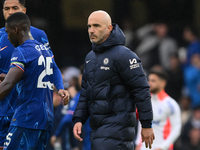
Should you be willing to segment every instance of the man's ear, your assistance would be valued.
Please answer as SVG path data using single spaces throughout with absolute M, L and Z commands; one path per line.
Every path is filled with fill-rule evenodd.
M 25 12 L 25 15 L 27 10 L 25 6 L 23 9 L 24 14 Z
M 19 30 L 17 26 L 14 26 L 14 34 L 18 34 Z
M 108 28 L 110 32 L 112 31 L 113 27 L 112 25 L 109 25 Z

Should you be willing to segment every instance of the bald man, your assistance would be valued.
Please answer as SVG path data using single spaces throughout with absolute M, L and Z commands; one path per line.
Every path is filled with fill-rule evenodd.
M 142 137 L 145 142 L 146 146 L 151 148 L 154 139 L 154 135 L 151 122 L 153 118 L 149 85 L 142 68 L 141 62 L 137 55 L 125 46 L 125 36 L 117 24 L 112 24 L 111 18 L 107 12 L 101 10 L 91 13 L 88 19 L 88 31 L 90 40 L 92 44 L 92 51 L 86 56 L 85 63 L 85 69 L 83 75 L 81 93 L 79 101 L 73 116 L 73 120 L 75 124 L 73 130 L 75 138 L 81 141 L 83 140 L 80 135 L 82 126 L 90 116 L 90 125 L 92 129 L 91 134 L 91 150 L 133 150 L 134 148 L 133 141 L 136 121 L 135 116 L 135 112 L 136 106 L 139 113 L 139 117 L 142 125 Z

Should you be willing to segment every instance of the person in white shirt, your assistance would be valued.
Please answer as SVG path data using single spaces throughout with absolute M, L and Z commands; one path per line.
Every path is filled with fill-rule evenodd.
M 167 82 L 167 75 L 163 69 L 159 68 L 155 68 L 150 71 L 148 79 L 149 79 L 150 91 L 152 95 L 151 96 L 153 111 L 153 123 L 152 123 L 155 136 L 155 139 L 152 146 L 152 150 L 173 150 L 173 144 L 178 137 L 179 137 L 181 130 L 181 117 L 180 108 L 176 101 L 169 96 L 165 91 L 164 89 Z M 141 138 L 139 133 L 136 140 L 136 150 L 148 150 L 142 142 Z M 138 125 L 139 130 L 138 131 L 140 134 L 140 131 L 141 125 Z

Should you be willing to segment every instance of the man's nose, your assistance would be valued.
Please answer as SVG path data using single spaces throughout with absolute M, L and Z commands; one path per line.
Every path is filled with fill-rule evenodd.
M 9 15 L 11 15 L 15 12 L 14 11 L 11 7 L 11 9 L 9 9 Z
M 90 33 L 93 33 L 94 32 L 94 28 L 92 27 L 90 27 L 89 30 Z

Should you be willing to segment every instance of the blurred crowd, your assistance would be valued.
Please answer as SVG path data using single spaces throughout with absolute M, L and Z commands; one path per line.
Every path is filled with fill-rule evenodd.
M 127 38 L 126 46 L 131 49 L 138 55 L 142 62 L 145 71 L 147 75 L 149 70 L 153 67 L 158 67 L 162 68 L 167 71 L 169 76 L 166 88 L 166 93 L 170 95 L 174 99 L 177 101 L 181 109 L 182 129 L 181 135 L 177 141 L 176 141 L 174 149 L 177 150 L 200 150 L 200 43 L 197 30 L 191 25 L 185 26 L 182 33 L 182 37 L 186 44 L 186 47 L 180 47 L 176 39 L 168 34 L 169 32 L 169 28 L 167 24 L 163 22 L 157 22 L 153 24 L 148 24 L 134 31 L 131 30 L 131 26 L 129 23 L 125 23 L 125 27 L 124 32 Z
M 194 27 L 189 25 L 184 27 L 182 35 L 183 40 L 187 43 L 185 47 L 180 47 L 176 39 L 168 34 L 169 32 L 169 28 L 167 24 L 163 22 L 157 22 L 153 24 L 148 24 L 134 31 L 132 30 L 130 22 L 124 22 L 123 30 L 126 37 L 126 46 L 128 47 L 138 55 L 142 62 L 143 67 L 146 74 L 148 77 L 148 71 L 153 67 L 163 68 L 169 75 L 168 82 L 165 90 L 171 97 L 177 101 L 181 109 L 182 131 L 180 136 L 174 146 L 174 150 L 200 150 L 200 43 L 197 32 Z M 89 119 L 83 129 L 83 144 L 74 139 L 72 132 L 73 123 L 71 121 L 73 113 L 76 107 L 80 93 L 81 80 L 83 69 L 83 65 L 79 68 L 72 66 L 61 69 L 65 87 L 70 92 L 71 98 L 69 105 L 65 106 L 62 106 L 60 97 L 54 91 L 54 104 L 55 116 L 54 127 L 48 150 L 54 149 L 57 150 L 90 150 L 90 134 Z

